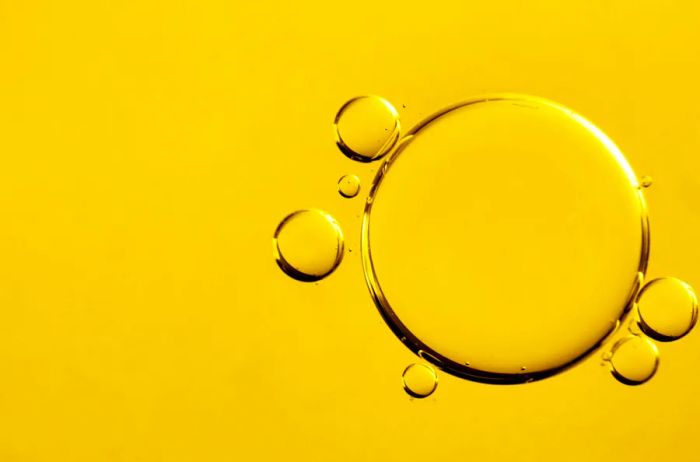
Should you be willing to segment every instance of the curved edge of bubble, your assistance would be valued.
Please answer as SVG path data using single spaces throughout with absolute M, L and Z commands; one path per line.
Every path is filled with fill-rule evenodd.
M 431 366 L 419 363 L 412 363 L 405 367 L 402 373 L 402 383 L 404 391 L 411 397 L 417 399 L 424 399 L 432 395 L 437 389 L 439 381 L 439 377 L 435 370 Z M 426 394 L 417 393 L 410 387 L 406 380 L 406 373 L 415 367 L 422 367 L 428 369 L 433 378 L 433 382 L 431 390 Z
M 340 265 L 344 256 L 344 237 L 342 229 L 336 219 L 328 213 L 320 209 L 311 208 L 307 209 L 301 209 L 291 213 L 282 220 L 275 229 L 272 240 L 273 250 L 273 256 L 279 268 L 286 274 L 292 278 L 300 282 L 317 282 L 327 277 L 335 271 Z M 334 265 L 329 271 L 319 275 L 310 275 L 298 270 L 285 260 L 280 250 L 277 237 L 286 224 L 300 214 L 309 212 L 314 213 L 319 213 L 333 227 L 340 237 Z
M 365 280 L 376 308 L 395 336 L 413 353 L 431 363 L 441 370 L 459 378 L 487 384 L 510 385 L 529 383 L 550 377 L 574 366 L 590 356 L 611 340 L 632 312 L 636 298 L 643 285 L 647 269 L 650 250 L 650 232 L 647 205 L 637 177 L 621 151 L 608 136 L 592 123 L 572 110 L 545 98 L 513 93 L 495 93 L 476 97 L 449 106 L 423 119 L 401 137 L 378 170 L 369 188 L 362 219 L 361 234 L 361 258 Z M 474 106 L 495 101 L 510 101 L 522 103 L 534 102 L 552 107 L 572 117 L 583 125 L 607 147 L 625 173 L 631 187 L 635 190 L 639 201 L 641 220 L 641 239 L 640 260 L 626 301 L 618 317 L 613 324 L 595 344 L 565 364 L 545 370 L 523 373 L 508 373 L 488 372 L 473 368 L 468 364 L 461 364 L 442 355 L 420 340 L 406 327 L 393 310 L 385 295 L 377 278 L 371 255 L 370 236 L 370 219 L 374 196 L 392 164 L 410 143 L 415 134 L 437 119 L 446 115 L 455 110 L 470 106 Z
M 346 199 L 352 199 L 356 197 L 361 192 L 362 188 L 361 184 L 360 179 L 357 174 L 343 174 L 338 180 L 337 185 L 337 189 L 340 196 Z M 347 194 L 342 190 L 341 182 L 347 178 L 352 179 L 357 185 L 354 194 Z
M 653 279 L 647 282 L 635 296 L 635 304 L 637 316 L 636 323 L 639 328 L 647 337 L 660 342 L 669 343 L 683 338 L 693 331 L 698 319 L 698 297 L 691 285 L 686 282 L 675 277 L 670 277 L 666 276 Z M 689 325 L 686 331 L 679 335 L 665 335 L 653 329 L 644 319 L 639 309 L 638 304 L 645 291 L 655 283 L 664 280 L 673 280 L 681 284 L 683 288 L 687 291 L 693 301 L 693 311 Z
M 354 97 L 344 103 L 337 112 L 333 122 L 335 143 L 338 148 L 345 156 L 354 161 L 362 163 L 371 163 L 380 160 L 396 150 L 401 139 L 401 124 L 399 114 L 395 107 L 387 100 L 378 95 L 368 94 Z M 355 102 L 364 98 L 375 98 L 381 101 L 384 106 L 389 110 L 394 117 L 395 121 L 394 134 L 380 147 L 379 152 L 372 157 L 368 157 L 358 154 L 343 141 L 337 128 L 339 122 L 344 111 Z
M 632 335 L 618 339 L 609 351 L 610 357 L 606 360 L 609 364 L 611 374 L 616 380 L 625 385 L 632 386 L 637 386 L 642 385 L 650 381 L 655 376 L 658 371 L 660 363 L 660 360 L 658 348 L 653 342 L 653 341 L 640 335 L 631 334 Z M 625 344 L 630 341 L 634 341 L 635 340 L 640 340 L 648 344 L 654 356 L 654 364 L 651 374 L 646 377 L 642 380 L 634 380 L 627 377 L 614 366 L 613 361 L 615 352 Z

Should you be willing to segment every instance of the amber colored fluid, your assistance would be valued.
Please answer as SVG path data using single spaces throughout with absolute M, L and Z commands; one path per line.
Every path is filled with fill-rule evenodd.
M 505 91 L 543 96 L 576 110 L 598 126 L 618 145 L 637 174 L 652 176 L 654 185 L 642 191 L 649 207 L 651 249 L 646 281 L 670 275 L 700 288 L 700 154 L 700 3 L 695 0 L 574 0 L 395 2 L 180 1 L 0 0 L 0 461 L 5 462 L 377 462 L 448 461 L 617 462 L 698 460 L 697 423 L 700 419 L 700 336 L 696 329 L 677 342 L 657 344 L 662 361 L 655 378 L 636 388 L 618 384 L 596 355 L 561 374 L 521 386 L 495 386 L 461 380 L 439 370 L 439 387 L 428 399 L 410 399 L 401 386 L 404 366 L 423 361 L 401 343 L 382 320 L 363 281 L 360 240 L 364 199 L 383 159 L 366 163 L 351 160 L 337 149 L 333 123 L 339 108 L 354 95 L 381 95 L 395 106 L 403 134 L 436 111 L 473 96 Z M 327 211 L 343 226 L 346 253 L 339 268 L 317 284 L 298 282 L 280 270 L 272 255 L 272 236 L 280 221 L 293 211 L 313 208 Z M 350 201 L 337 194 L 337 179 L 348 172 L 359 176 L 363 191 Z M 486 182 L 474 173 L 484 169 L 480 161 L 459 174 L 460 183 Z M 504 286 L 498 295 L 506 312 L 519 299 Z M 417 244 L 401 233 L 396 248 L 409 249 Z M 542 269 L 537 258 L 526 270 L 536 276 Z M 477 257 L 498 242 L 488 237 Z M 527 183 L 532 170 L 525 164 L 520 182 Z M 565 299 L 561 312 L 572 313 Z

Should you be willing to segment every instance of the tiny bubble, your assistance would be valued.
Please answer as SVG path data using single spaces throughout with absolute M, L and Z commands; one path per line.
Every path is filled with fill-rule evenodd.
M 412 398 L 416 398 L 420 399 L 428 397 L 437 389 L 438 379 L 436 372 L 431 366 L 425 364 L 415 363 L 408 366 L 404 371 L 402 375 L 403 386 L 406 393 Z
M 360 180 L 358 176 L 353 174 L 346 174 L 341 177 L 338 181 L 337 185 L 339 194 L 344 198 L 350 199 L 358 195 L 360 191 Z

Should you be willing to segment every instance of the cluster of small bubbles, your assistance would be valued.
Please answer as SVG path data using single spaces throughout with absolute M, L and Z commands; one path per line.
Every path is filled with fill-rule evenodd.
M 353 174 L 348 174 L 342 176 L 338 181 L 338 191 L 341 196 L 345 198 L 353 198 L 357 196 L 360 191 L 360 180 L 358 176 Z
M 658 341 L 667 342 L 682 338 L 692 330 L 696 323 L 698 315 L 698 302 L 697 297 L 691 286 L 681 280 L 670 277 L 665 277 L 652 280 L 645 285 L 638 295 L 636 301 L 636 306 L 639 319 L 639 327 L 644 334 Z
M 368 288 L 385 321 L 402 342 L 427 363 L 413 363 L 402 374 L 403 389 L 411 398 L 426 398 L 435 392 L 439 379 L 433 365 L 461 378 L 488 383 L 527 383 L 547 377 L 583 359 L 625 326 L 624 333 L 601 357 L 619 383 L 639 386 L 652 378 L 659 367 L 659 354 L 653 340 L 669 342 L 689 334 L 698 319 L 698 300 L 690 285 L 673 277 L 652 280 L 640 290 L 646 272 L 649 249 L 647 214 L 642 190 L 653 185 L 650 176 L 636 177 L 621 152 L 605 134 L 581 116 L 551 101 L 519 95 L 495 95 L 459 103 L 432 115 L 403 135 L 397 110 L 386 100 L 377 96 L 360 96 L 347 101 L 334 119 L 335 144 L 346 157 L 363 164 L 387 158 L 376 171 L 363 214 L 361 256 Z M 273 236 L 273 255 L 279 267 L 292 279 L 316 283 L 336 270 L 344 256 L 344 237 L 338 222 L 326 212 L 314 209 L 297 211 L 282 219 Z M 500 302 L 500 279 L 520 282 L 523 294 L 533 287 L 512 262 L 539 262 L 538 277 L 565 281 L 555 295 L 550 286 L 519 303 L 537 310 L 541 322 L 523 329 L 520 314 L 531 311 Z M 569 309 L 583 314 L 577 326 L 569 326 L 560 314 L 560 299 L 580 285 L 598 287 L 603 281 L 610 290 L 596 292 Z M 359 176 L 347 173 L 338 180 L 337 191 L 344 198 L 355 198 L 361 190 Z M 465 280 L 474 286 L 465 309 L 453 310 L 450 288 L 463 298 Z M 461 181 L 460 173 L 476 167 L 482 172 L 467 186 Z M 410 144 L 411 161 L 392 167 Z M 456 250 L 445 236 L 458 236 L 465 244 Z M 408 253 L 401 242 L 419 243 Z M 514 267 L 512 276 L 500 274 L 506 267 Z M 571 213 L 571 204 L 587 213 Z M 494 186 L 491 175 L 499 175 L 499 186 Z M 526 214 L 514 204 L 528 204 Z M 598 180 L 593 186 L 586 180 L 594 175 Z M 627 316 L 632 301 L 635 316 Z M 577 277 L 560 277 L 578 270 Z M 483 201 L 466 200 L 473 197 L 488 197 Z M 404 187 L 428 184 L 426 189 Z M 384 182 L 391 168 L 393 180 Z M 602 221 L 615 232 L 599 227 Z M 496 247 L 482 244 L 495 239 Z M 371 215 L 373 241 L 369 243 Z M 497 279 L 485 267 L 499 272 Z M 637 274 L 631 288 L 630 274 Z M 507 129 L 509 138 L 499 136 Z M 593 305 L 597 310 L 580 310 Z
M 273 238 L 273 254 L 278 265 L 287 275 L 299 281 L 306 282 L 314 282 L 322 279 L 331 274 L 341 263 L 344 253 L 344 240 L 342 231 L 337 221 L 328 213 L 315 209 L 295 211 L 282 220 L 276 229 Z
M 609 364 L 611 373 L 615 379 L 626 385 L 640 385 L 648 381 L 654 376 L 658 369 L 659 361 L 659 356 L 657 347 L 650 339 L 637 335 L 629 335 L 620 339 L 614 344 L 610 350 L 603 355 L 603 360 Z
M 403 388 L 409 396 L 420 399 L 428 397 L 436 390 L 438 383 L 438 377 L 434 368 L 429 365 L 420 363 L 414 363 L 406 367 L 402 375 Z
M 400 137 L 400 124 L 397 110 L 386 100 L 377 96 L 360 96 L 349 101 L 342 106 L 336 116 L 334 126 L 337 145 L 343 154 L 353 160 L 361 162 L 370 162 L 380 159 L 393 149 Z

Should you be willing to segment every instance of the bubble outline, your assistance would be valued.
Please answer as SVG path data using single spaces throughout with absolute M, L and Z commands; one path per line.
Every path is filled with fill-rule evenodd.
M 301 209 L 291 213 L 284 218 L 278 225 L 275 230 L 272 241 L 273 247 L 273 255 L 277 264 L 284 273 L 296 280 L 302 282 L 315 282 L 325 278 L 334 272 L 338 267 L 342 261 L 344 256 L 344 236 L 341 227 L 335 218 L 325 211 L 318 209 L 311 208 L 309 209 Z M 284 257 L 279 247 L 278 236 L 286 224 L 300 215 L 306 213 L 316 213 L 320 215 L 333 227 L 337 234 L 338 238 L 338 245 L 336 249 L 336 256 L 332 267 L 326 272 L 319 275 L 310 275 L 299 270 L 290 264 Z
M 387 100 L 381 96 L 373 95 L 361 95 L 353 98 L 346 102 L 338 111 L 335 117 L 333 125 L 336 145 L 344 155 L 352 160 L 364 163 L 368 163 L 382 159 L 395 148 L 401 136 L 401 125 L 399 115 L 394 106 Z M 353 104 L 358 101 L 364 99 L 374 99 L 379 101 L 382 105 L 386 107 L 394 118 L 395 125 L 393 126 L 392 136 L 387 139 L 374 156 L 368 157 L 358 153 L 346 144 L 342 137 L 338 128 L 338 124 L 344 112 Z
M 640 335 L 630 335 L 617 340 L 609 351 L 610 357 L 606 360 L 610 365 L 610 371 L 614 378 L 623 384 L 630 386 L 636 386 L 641 385 L 651 380 L 655 376 L 658 371 L 660 361 L 658 347 L 649 339 Z M 639 339 L 651 348 L 650 349 L 654 355 L 654 365 L 651 374 L 643 380 L 633 380 L 625 376 L 615 367 L 614 362 L 615 353 L 622 347 L 629 342 Z
M 660 277 L 648 281 L 640 290 L 635 299 L 635 311 L 638 317 L 637 325 L 645 335 L 655 340 L 662 342 L 670 342 L 681 339 L 690 333 L 693 329 L 697 322 L 698 316 L 698 299 L 696 294 L 691 285 L 680 279 L 675 277 Z M 654 329 L 645 321 L 640 308 L 639 303 L 646 291 L 655 284 L 665 280 L 674 281 L 680 284 L 683 289 L 687 292 L 691 299 L 692 303 L 692 313 L 690 323 L 685 331 L 681 334 L 676 336 L 663 334 Z
M 650 235 L 647 205 L 637 177 L 622 153 L 615 143 L 597 127 L 585 118 L 569 109 L 552 101 L 538 97 L 508 93 L 501 93 L 473 98 L 447 107 L 422 120 L 398 140 L 372 181 L 366 201 L 362 219 L 361 238 L 361 248 L 363 271 L 368 288 L 375 306 L 386 323 L 397 338 L 416 355 L 425 359 L 443 371 L 459 378 L 487 384 L 513 384 L 528 383 L 549 377 L 572 367 L 588 357 L 596 351 L 614 335 L 632 310 L 636 297 L 642 286 L 648 265 L 650 242 Z M 391 166 L 410 143 L 411 139 L 430 123 L 458 109 L 487 103 L 494 101 L 509 101 L 515 104 L 530 104 L 545 105 L 565 113 L 581 124 L 604 145 L 623 170 L 639 201 L 641 213 L 641 241 L 640 258 L 637 271 L 634 275 L 627 299 L 614 325 L 596 342 L 589 348 L 568 362 L 549 369 L 539 371 L 519 373 L 504 373 L 484 371 L 454 361 L 442 355 L 420 340 L 406 327 L 393 310 L 379 283 L 371 256 L 370 235 L 370 222 L 373 200 Z
M 401 377 L 402 383 L 404 390 L 407 394 L 413 398 L 419 399 L 423 399 L 429 397 L 436 391 L 438 384 L 439 379 L 438 375 L 434 369 L 429 365 L 424 364 L 420 363 L 411 363 L 406 367 L 402 373 Z M 430 390 L 427 394 L 418 393 L 411 389 L 406 382 L 406 374 L 410 369 L 420 367 L 426 370 L 431 374 L 434 379 L 432 388 Z
M 358 196 L 362 189 L 360 179 L 357 174 L 343 174 L 339 179 L 337 183 L 338 189 L 337 187 L 338 192 L 343 198 L 350 199 L 354 198 Z M 345 194 L 342 190 L 341 183 L 345 178 L 350 178 L 357 183 L 357 189 L 353 195 L 349 195 Z

